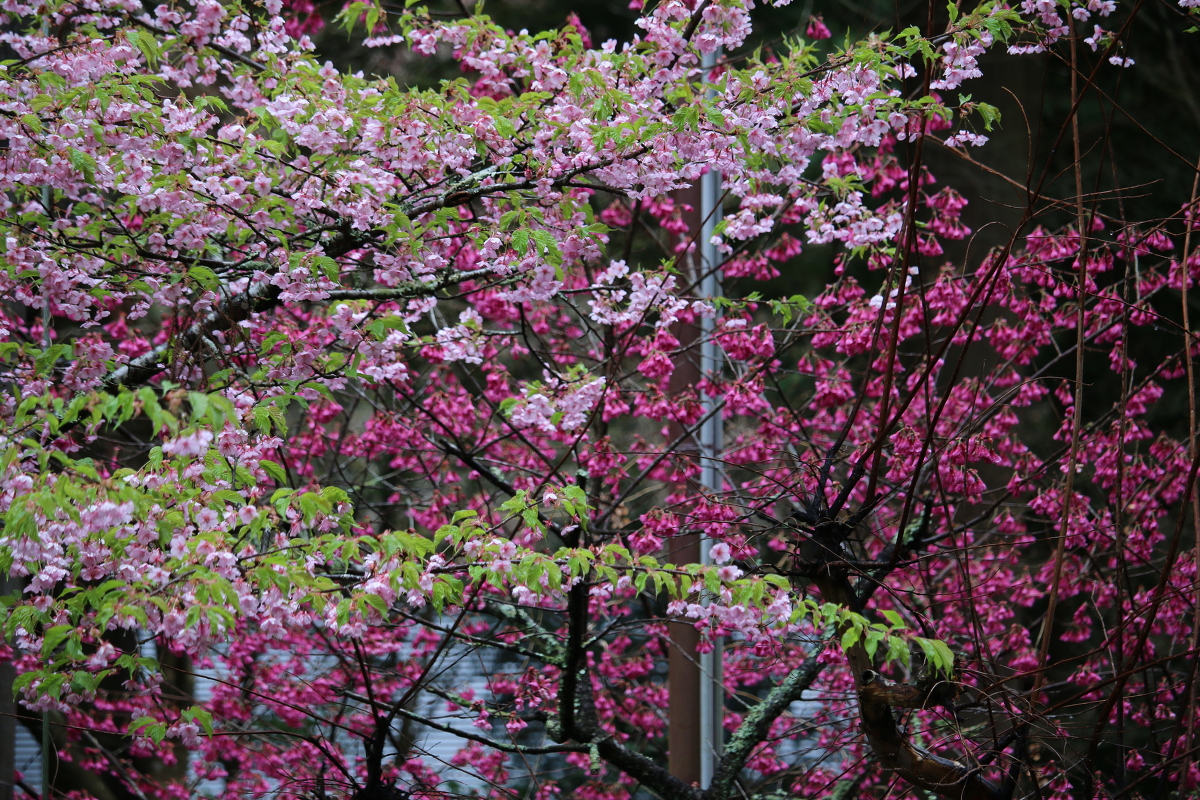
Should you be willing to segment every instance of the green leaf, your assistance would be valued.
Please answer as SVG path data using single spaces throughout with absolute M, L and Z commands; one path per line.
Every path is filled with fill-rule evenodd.
M 66 677 L 64 674 L 51 674 L 43 679 L 38 688 L 39 694 L 57 698 L 60 696 Z
M 493 118 L 493 122 L 497 133 L 504 138 L 509 139 L 515 138 L 517 133 L 517 128 L 513 121 L 505 117 L 499 116 Z
M 378 610 L 381 615 L 386 615 L 389 609 L 387 604 L 379 595 L 371 593 L 365 593 L 362 597 L 366 604 Z
M 205 290 L 212 290 L 217 288 L 220 284 L 220 280 L 214 271 L 206 267 L 199 265 L 193 265 L 187 271 L 187 275 Z M 198 412 L 200 415 L 204 412 Z
M 887 638 L 887 633 L 873 628 L 867 631 L 867 635 L 864 644 L 865 649 L 869 658 L 873 659 L 880 643 Z
M 235 504 L 239 506 L 245 504 L 245 498 L 237 492 L 225 489 L 215 491 L 212 496 L 214 500 L 219 500 Z
M 924 654 L 927 660 L 935 669 L 948 677 L 953 674 L 954 658 L 953 653 L 943 641 L 928 639 L 921 637 L 914 637 Z
M 213 718 L 211 712 L 204 708 L 199 706 L 195 706 L 184 711 L 181 716 L 186 720 L 198 721 L 208 735 L 213 735 Z
M 37 73 L 37 81 L 39 85 L 44 88 L 50 87 L 61 90 L 66 88 L 67 84 L 65 79 L 61 76 L 53 72 L 46 71 Z
M 18 693 L 23 690 L 29 687 L 34 681 L 40 677 L 38 671 L 31 671 L 18 675 L 13 681 L 13 689 L 14 693 Z
M 542 229 L 535 229 L 530 232 L 531 237 L 541 250 L 538 254 L 543 256 L 554 263 L 561 260 L 561 255 L 556 242 L 553 236 L 549 231 Z
M 325 256 L 318 256 L 313 259 L 313 263 L 314 267 L 322 271 L 325 276 L 331 281 L 336 281 L 340 274 L 340 266 L 335 259 Z
M 1000 122 L 1001 118 L 1001 113 L 998 108 L 987 103 L 980 102 L 976 106 L 976 110 L 983 119 L 985 130 L 990 131 L 993 129 L 993 125 Z
M 519 254 L 524 254 L 527 250 L 530 237 L 530 232 L 526 229 L 516 231 L 512 236 L 511 241 L 512 248 Z
M 56 625 L 48 630 L 44 635 L 42 649 L 41 651 L 43 656 L 47 656 L 53 652 L 75 629 L 70 625 Z
M 906 669 L 910 667 L 911 658 L 909 648 L 906 640 L 898 636 L 888 636 L 888 649 L 885 658 L 886 662 L 900 661 Z
M 141 52 L 147 63 L 152 68 L 156 66 L 161 56 L 161 52 L 153 38 L 148 33 L 135 29 L 125 31 L 126 39 L 136 47 Z
M 14 503 L 6 513 L 5 520 L 5 532 L 10 539 L 15 540 L 22 538 L 26 538 L 36 541 L 40 540 L 38 533 L 36 519 L 29 511 L 26 506 Z
M 201 392 L 189 392 L 189 400 L 192 410 L 192 416 L 197 419 L 204 416 L 208 406 L 208 396 Z
M 522 519 L 527 526 L 536 530 L 541 530 L 542 526 L 536 509 L 528 507 L 521 512 Z
M 261 405 L 255 407 L 252 412 L 252 415 L 255 426 L 261 431 L 269 434 L 270 430 L 272 417 L 268 409 Z
M 859 641 L 861 634 L 861 629 L 856 626 L 849 626 L 844 632 L 841 639 L 841 646 L 843 651 L 847 651 Z
M 74 169 L 82 173 L 86 181 L 90 184 L 95 183 L 95 173 L 97 166 L 95 159 L 89 154 L 73 147 L 67 147 L 67 154 L 68 161 Z

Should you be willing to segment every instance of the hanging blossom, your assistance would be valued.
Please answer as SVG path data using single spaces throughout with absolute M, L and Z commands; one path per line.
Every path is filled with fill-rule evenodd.
M 597 276 L 592 288 L 593 299 L 588 301 L 592 310 L 590 315 L 593 321 L 602 324 L 641 323 L 653 314 L 656 318 L 655 325 L 661 328 L 667 327 L 675 321 L 679 312 L 687 306 L 687 302 L 673 295 L 676 284 L 676 276 L 665 274 L 651 275 L 641 272 L 631 273 L 624 261 L 616 260 Z M 628 276 L 627 289 L 617 283 Z
M 589 380 L 581 379 L 565 381 L 547 374 L 545 381 L 527 385 L 523 391 L 523 399 L 513 404 L 509 417 L 515 425 L 531 427 L 549 432 L 575 430 L 586 424 L 592 411 L 605 393 L 606 381 L 603 377 Z

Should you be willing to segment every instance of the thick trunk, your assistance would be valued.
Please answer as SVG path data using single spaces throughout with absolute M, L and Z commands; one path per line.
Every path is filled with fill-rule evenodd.
M 982 776 L 980 770 L 934 754 L 913 744 L 901 730 L 892 711 L 893 703 L 898 707 L 915 707 L 917 700 L 932 705 L 937 703 L 937 697 L 917 687 L 887 686 L 879 681 L 864 647 L 859 643 L 849 648 L 846 654 L 857 688 L 862 729 L 880 764 L 910 783 L 951 800 L 1002 800 L 1000 788 Z M 835 571 L 837 567 L 814 579 L 825 600 L 857 610 L 858 600 L 847 578 Z

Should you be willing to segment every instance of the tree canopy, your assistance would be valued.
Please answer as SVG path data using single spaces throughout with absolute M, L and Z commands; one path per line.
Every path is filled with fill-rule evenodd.
M 100 800 L 235 796 L 722 800 L 797 797 L 1087 798 L 1186 795 L 1200 785 L 1195 749 L 1200 505 L 1190 281 L 1199 267 L 1196 184 L 1168 219 L 1138 215 L 1147 188 L 1122 184 L 1111 147 L 1079 135 L 1079 109 L 1113 101 L 1110 81 L 1139 66 L 1124 47 L 1143 4 L 1033 0 L 931 9 L 927 24 L 836 43 L 819 17 L 767 48 L 750 50 L 752 0 L 660 0 L 646 5 L 634 39 L 594 44 L 582 25 L 513 33 L 467 5 L 349 3 L 338 18 L 350 37 L 458 64 L 462 75 L 428 87 L 343 71 L 313 57 L 311 3 L 37 1 L 5 3 L 7 60 L 0 75 L 0 298 L 0 566 L 8 575 L 4 630 L 20 718 L 54 753 L 53 792 Z M 964 193 L 929 169 L 933 152 L 979 168 L 994 126 L 1024 124 L 967 94 L 989 50 L 996 70 L 1010 59 L 1054 57 L 1068 68 L 1070 110 L 1038 143 L 1073 156 L 1065 177 L 1031 155 L 1026 174 L 1004 176 L 1020 199 L 1000 246 L 971 248 Z M 707 786 L 669 769 L 667 662 L 682 649 L 686 660 L 718 652 L 726 739 Z M 1162 162 L 1195 173 L 1196 154 L 1157 140 Z M 697 186 L 708 173 L 722 176 L 715 210 L 706 209 Z M 816 276 L 814 292 L 778 291 L 798 274 Z M 1195 22 L 1194 0 L 1171 9 L 1181 27 Z M 718 452 L 700 434 L 717 419 L 724 425 Z

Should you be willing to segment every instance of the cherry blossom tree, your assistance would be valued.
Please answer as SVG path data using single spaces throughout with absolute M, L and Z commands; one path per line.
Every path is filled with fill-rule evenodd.
M 1138 67 L 1123 47 L 1141 8 L 1101 0 L 952 6 L 927 24 L 836 46 L 819 15 L 783 45 L 750 53 L 751 0 L 664 0 L 646 7 L 634 40 L 593 45 L 581 26 L 515 34 L 468 10 L 351 3 L 340 19 L 370 44 L 458 62 L 463 76 L 428 89 L 342 71 L 312 56 L 312 4 L 13 0 L 3 5 L 10 58 L 0 75 L 4 246 L 0 316 L 0 565 L 10 576 L 5 632 L 22 722 L 51 745 L 57 792 L 95 800 L 192 796 L 451 797 L 713 800 L 824 797 L 1070 798 L 1185 795 L 1197 790 L 1198 450 L 1189 286 L 1198 269 L 1195 187 L 1169 219 L 1139 219 L 1129 190 L 1092 190 L 1077 111 L 1102 91 L 1098 76 Z M 1047 51 L 1069 68 L 1071 107 L 1051 146 L 1073 154 L 1066 193 L 1047 168 L 1021 177 L 1021 219 L 1001 246 L 966 250 L 965 196 L 929 171 L 931 152 L 974 164 L 999 112 L 965 95 L 987 50 L 1009 59 Z M 725 744 L 707 787 L 667 769 L 666 658 L 682 627 L 699 632 L 698 653 L 722 644 Z M 707 170 L 723 175 L 722 217 L 714 231 L 730 296 L 705 297 L 693 187 Z M 725 423 L 719 491 L 700 486 L 699 428 L 716 415 Z M 820 267 L 832 252 L 831 273 L 812 297 L 773 293 L 774 278 Z M 699 534 L 711 543 L 712 565 L 687 563 L 679 549 Z M 697 359 L 707 341 L 722 353 L 715 370 Z

